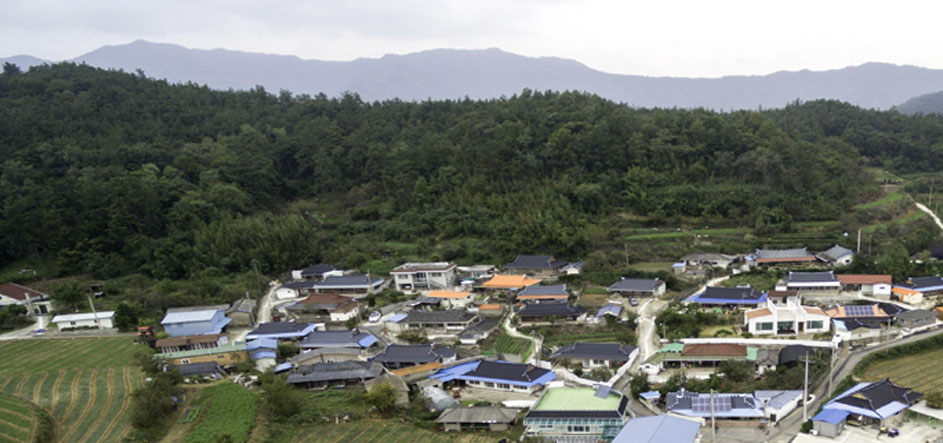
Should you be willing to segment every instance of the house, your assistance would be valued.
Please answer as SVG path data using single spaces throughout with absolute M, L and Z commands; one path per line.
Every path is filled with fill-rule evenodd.
M 848 343 L 852 346 L 858 346 L 883 340 L 885 332 L 880 323 L 875 321 L 866 321 L 859 319 L 846 319 L 844 320 L 833 320 L 835 330 L 835 334 L 839 336 L 843 342 Z
M 614 443 L 697 443 L 701 425 L 701 420 L 695 420 L 669 415 L 655 415 L 657 416 L 639 417 L 632 419 L 626 424 L 612 442 Z
M 569 293 L 565 284 L 546 286 L 536 285 L 532 285 L 525 288 L 516 295 L 516 300 L 531 303 L 553 302 L 558 303 L 567 301 L 569 297 Z
M 434 381 L 434 385 L 457 384 L 469 387 L 500 391 L 532 394 L 557 377 L 552 371 L 527 364 L 521 364 L 502 361 L 478 360 L 460 364 L 439 371 L 428 378 Z
M 680 368 L 703 367 L 714 368 L 724 361 L 731 360 L 738 360 L 755 362 L 757 358 L 757 348 L 744 345 L 725 343 L 705 343 L 701 344 L 685 344 L 680 347 L 675 344 L 667 344 L 656 354 L 658 358 L 650 359 L 650 363 L 659 363 L 664 368 Z
M 829 417 L 822 417 L 818 420 L 829 424 L 853 416 L 861 424 L 882 424 L 886 420 L 899 414 L 921 399 L 923 394 L 895 384 L 888 379 L 877 382 L 862 382 L 843 392 L 827 403 L 822 408 L 823 412 L 829 410 L 841 412 L 831 412 Z M 815 416 L 812 421 L 816 421 Z M 827 422 L 826 418 L 831 418 Z
M 59 330 L 63 331 L 75 329 L 109 329 L 114 327 L 113 322 L 115 311 L 104 311 L 95 313 L 80 313 L 53 316 L 52 323 L 56 324 Z
M 785 306 L 780 305 L 767 301 L 766 306 L 744 312 L 744 323 L 751 334 L 758 335 L 793 335 L 807 333 L 818 333 L 830 331 L 831 319 L 821 308 L 801 305 L 798 297 L 788 298 Z
M 919 302 L 924 297 L 943 295 L 943 279 L 939 276 L 930 276 L 926 277 L 912 277 L 905 282 L 895 286 L 896 289 L 898 287 L 908 289 L 917 293 L 921 294 L 921 299 L 916 301 Z
M 389 384 L 393 390 L 394 394 L 394 405 L 398 407 L 406 407 L 409 403 L 409 388 L 403 377 L 389 373 L 382 373 L 378 376 L 370 380 L 366 380 L 364 384 L 367 391 L 370 391 L 376 385 Z
M 878 323 L 886 322 L 892 318 L 877 304 L 871 305 L 854 305 L 838 306 L 825 312 L 826 314 L 834 320 L 856 319 L 869 322 Z
M 829 293 L 837 293 L 841 291 L 841 283 L 832 271 L 818 272 L 794 272 L 790 271 L 784 281 L 784 287 L 778 284 L 776 290 L 790 290 L 806 292 Z
M 518 255 L 514 260 L 503 267 L 509 272 L 515 272 L 542 277 L 552 277 L 560 274 L 561 269 L 568 265 L 570 262 L 558 260 L 551 256 L 525 255 Z
M 477 316 L 463 310 L 446 310 L 444 311 L 411 311 L 399 322 L 389 324 L 390 329 L 396 332 L 413 329 L 422 329 L 430 332 L 449 333 L 455 333 L 467 329 L 477 318 Z
M 831 266 L 836 267 L 846 266 L 852 263 L 855 253 L 849 249 L 836 244 L 831 248 L 818 254 L 817 253 L 817 258 L 827 263 Z
M 606 318 L 610 317 L 619 320 L 621 319 L 622 305 L 614 303 L 609 303 L 598 310 L 595 316 L 587 319 L 588 322 L 596 324 L 601 324 L 606 322 Z
M 332 331 L 314 331 L 309 333 L 300 343 L 302 349 L 306 350 L 328 348 L 348 348 L 360 350 L 366 350 L 378 342 L 377 338 L 368 332 L 360 332 L 356 330 Z
M 293 270 L 291 273 L 293 280 L 309 280 L 320 281 L 327 277 L 336 276 L 344 276 L 344 271 L 329 264 L 318 264 L 299 270 Z
M 420 296 L 407 302 L 404 307 L 404 310 L 423 310 L 430 311 L 442 306 L 443 300 L 439 298 L 435 298 L 424 296 Z
M 480 316 L 485 317 L 501 317 L 504 313 L 505 305 L 501 304 L 491 303 L 486 303 L 477 306 L 477 311 Z
M 303 351 L 291 359 L 291 363 L 296 367 L 317 362 L 361 361 L 365 360 L 362 349 L 358 347 L 354 348 L 336 347 L 322 347 Z
M 455 308 L 465 308 L 473 299 L 473 292 L 449 291 L 431 291 L 426 297 L 436 300 L 444 307 L 448 309 Z
M 740 421 L 747 420 L 754 420 L 759 421 L 766 418 L 765 413 L 753 394 L 743 393 L 700 393 L 688 391 L 683 388 L 679 391 L 667 394 L 665 403 L 668 410 L 673 413 L 685 416 L 711 419 L 712 416 L 722 422 L 732 420 Z
M 849 413 L 848 411 L 837 409 L 824 409 L 812 418 L 813 424 L 813 430 L 817 436 L 835 438 L 844 430 L 844 426 Z
M 255 325 L 255 314 L 257 302 L 256 300 L 245 297 L 237 300 L 227 309 L 226 316 L 231 319 L 230 325 L 233 327 L 250 327 Z
M 458 337 L 461 344 L 469 345 L 473 345 L 485 339 L 489 336 L 491 331 L 495 329 L 498 325 L 498 320 L 491 318 L 487 318 L 472 324 L 460 332 L 459 332 Z
M 529 286 L 537 284 L 541 282 L 541 279 L 531 278 L 524 275 L 495 275 L 479 287 L 487 291 L 499 291 L 512 292 L 521 290 Z
M 918 304 L 922 302 L 924 298 L 923 293 L 900 285 L 896 285 L 892 287 L 891 294 L 891 298 L 903 303 L 914 304 Z
M 841 274 L 837 276 L 841 284 L 843 291 L 855 291 L 862 295 L 867 295 L 886 298 L 891 295 L 892 282 L 892 276 L 887 274 L 881 275 L 853 274 Z
M 756 308 L 764 304 L 767 299 L 766 294 L 756 290 L 749 286 L 743 286 L 732 288 L 707 286 L 703 292 L 694 295 L 686 299 L 686 302 L 699 304 L 703 307 L 708 308 L 718 307 L 725 308 Z
M 246 348 L 249 355 L 252 360 L 271 359 L 277 359 L 278 344 L 278 340 L 273 338 L 257 338 L 255 339 L 250 339 L 246 344 Z
M 606 289 L 611 294 L 618 294 L 627 297 L 646 296 L 659 297 L 665 294 L 666 287 L 665 282 L 657 278 L 653 279 L 627 279 L 623 277 Z
M 26 306 L 30 315 L 41 315 L 48 314 L 51 310 L 51 300 L 49 296 L 38 291 L 13 283 L 0 284 L 0 306 L 15 305 L 21 305 Z
M 455 351 L 448 347 L 434 344 L 408 345 L 404 345 L 390 344 L 386 349 L 372 358 L 371 360 L 381 364 L 388 369 L 398 369 L 432 362 L 447 363 L 455 361 L 456 355 Z
M 392 279 L 397 290 L 407 292 L 418 290 L 441 289 L 449 288 L 455 285 L 456 278 L 456 271 L 457 265 L 449 262 L 430 262 L 428 263 L 406 263 L 396 267 L 390 273 Z
M 162 359 L 172 364 L 186 364 L 206 362 L 215 362 L 222 366 L 227 366 L 239 363 L 248 360 L 247 348 L 245 342 L 230 342 L 225 344 L 213 347 L 197 348 L 173 352 L 164 352 L 155 354 L 155 358 Z
M 757 401 L 765 416 L 771 424 L 777 423 L 798 407 L 802 402 L 803 394 L 803 390 L 759 390 L 754 392 L 754 397 Z
M 483 407 L 453 407 L 447 409 L 436 419 L 436 423 L 442 424 L 445 431 L 483 430 L 501 432 L 507 431 L 517 418 L 517 410 L 508 408 L 493 406 Z
M 248 333 L 246 340 L 264 339 L 287 340 L 300 340 L 308 335 L 315 330 L 317 325 L 313 323 L 295 322 L 269 322 L 262 323 L 254 330 Z
M 553 322 L 554 320 L 558 320 L 574 322 L 579 321 L 584 321 L 586 317 L 586 309 L 579 306 L 575 306 L 568 303 L 525 303 L 516 309 L 515 314 L 520 320 L 521 323 Z
M 568 359 L 573 363 L 580 363 L 585 370 L 601 367 L 615 369 L 637 358 L 639 351 L 637 347 L 616 343 L 592 343 L 578 342 L 573 344 L 559 347 L 549 358 L 558 362 L 562 359 Z
M 219 334 L 232 320 L 225 316 L 225 312 L 229 305 L 218 305 L 214 306 L 189 307 L 185 308 L 169 308 L 161 323 L 164 329 L 171 337 L 206 334 Z
M 496 272 L 496 267 L 493 265 L 474 265 L 470 266 L 459 266 L 456 268 L 459 274 L 463 277 L 474 279 L 491 278 Z
M 286 380 L 289 384 L 308 389 L 317 387 L 363 383 L 368 380 L 376 378 L 383 373 L 383 367 L 375 362 L 349 361 L 341 362 L 318 362 L 296 368 L 293 372 L 289 374 Z
M 338 293 L 352 296 L 357 298 L 361 298 L 378 291 L 383 285 L 385 281 L 379 278 L 372 278 L 368 275 L 361 275 L 357 276 L 331 276 L 327 277 L 322 281 L 316 282 L 312 285 L 311 292 L 318 293 Z
M 285 311 L 291 314 L 295 317 L 310 321 L 314 321 L 345 322 L 352 318 L 358 318 L 361 312 L 361 305 L 358 300 L 335 293 L 323 293 L 319 294 L 312 294 L 303 299 L 285 307 Z
M 800 248 L 776 250 L 764 249 L 757 249 L 755 253 L 751 257 L 747 257 L 748 262 L 751 258 L 756 265 L 770 265 L 814 263 L 817 259 L 816 256 L 805 248 Z
M 578 261 L 567 264 L 560 269 L 560 275 L 579 275 L 584 267 L 585 263 L 584 261 Z
M 772 303 L 778 306 L 787 306 L 789 298 L 794 297 L 792 298 L 798 297 L 798 291 L 792 290 L 785 290 L 781 291 L 777 290 L 768 290 L 767 293 L 767 302 Z
M 782 348 L 779 353 L 778 360 L 778 366 L 789 367 L 793 367 L 804 362 L 804 360 L 814 355 L 814 351 L 811 347 L 803 345 L 789 345 Z
M 930 325 L 933 325 L 936 321 L 935 315 L 932 311 L 921 309 L 916 309 L 914 310 L 906 311 L 899 313 L 896 317 L 899 327 L 906 329 L 912 329 Z
M 314 287 L 315 281 L 299 281 L 297 282 L 290 282 L 283 285 L 276 289 L 275 293 L 277 300 L 284 300 L 306 296 L 307 294 L 311 292 Z
M 525 415 L 524 420 L 525 429 L 524 436 L 532 438 L 553 441 L 598 441 L 614 438 L 625 424 L 629 417 L 627 411 L 629 399 L 606 385 L 600 385 L 597 389 L 586 387 L 552 387 L 547 389 Z
M 220 379 L 228 374 L 217 362 L 204 362 L 202 363 L 196 363 L 176 365 L 171 365 L 170 368 L 174 369 L 183 377 L 202 377 Z
M 160 353 L 167 353 L 185 351 L 199 349 L 208 349 L 215 348 L 228 344 L 228 339 L 226 334 L 210 334 L 208 335 L 200 335 L 173 337 L 157 340 L 154 345 L 155 349 Z
M 695 253 L 681 257 L 681 268 L 691 267 L 700 268 L 704 267 L 713 268 L 721 268 L 725 269 L 737 261 L 743 256 L 739 255 L 732 255 L 716 253 Z

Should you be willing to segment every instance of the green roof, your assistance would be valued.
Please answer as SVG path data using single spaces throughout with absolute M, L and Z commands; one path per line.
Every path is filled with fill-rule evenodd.
M 617 410 L 621 399 L 619 395 L 611 393 L 604 399 L 595 396 L 595 389 L 591 388 L 580 388 L 558 387 L 547 389 L 533 409 L 540 411 L 546 410 L 561 411 L 590 411 Z
M 757 360 L 757 355 L 758 349 L 754 347 L 747 347 L 747 360 L 756 362 L 755 361 Z
M 171 359 L 191 357 L 231 352 L 246 351 L 246 346 L 245 342 L 232 342 L 221 346 L 210 348 L 181 351 L 155 354 L 155 358 Z
M 670 352 L 674 352 L 681 353 L 684 348 L 684 343 L 668 343 L 661 348 L 658 352 L 663 352 L 661 353 Z

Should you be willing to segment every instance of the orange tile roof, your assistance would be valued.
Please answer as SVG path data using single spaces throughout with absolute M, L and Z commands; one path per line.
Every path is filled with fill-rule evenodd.
M 428 371 L 432 371 L 440 369 L 444 366 L 438 362 L 432 362 L 424 364 L 389 371 L 393 374 L 401 377 L 420 373 Z
M 888 284 L 892 284 L 892 276 L 884 274 L 880 275 L 856 274 L 835 275 L 843 285 L 852 284 L 880 284 L 878 283 Z
M 892 293 L 904 295 L 915 295 L 920 293 L 917 291 L 906 288 L 900 287 L 896 287 L 896 286 L 892 288 Z
M 747 348 L 745 345 L 721 343 L 710 343 L 708 344 L 697 344 L 685 345 L 683 350 L 680 356 L 687 357 L 747 357 Z
M 758 309 L 747 311 L 745 314 L 748 319 L 752 319 L 765 316 L 771 315 L 773 313 L 767 308 Z
M 433 298 L 437 298 L 460 299 L 469 296 L 471 292 L 443 291 L 431 291 L 427 296 Z
M 803 308 L 807 313 L 811 314 L 824 315 L 822 316 L 827 315 L 823 310 L 817 307 L 804 306 Z
M 499 310 L 503 309 L 503 305 L 499 304 L 483 304 L 479 306 L 479 310 Z
M 496 275 L 482 285 L 484 288 L 497 288 L 514 289 L 521 288 L 535 284 L 536 284 L 542 281 L 541 279 L 530 278 L 524 275 Z

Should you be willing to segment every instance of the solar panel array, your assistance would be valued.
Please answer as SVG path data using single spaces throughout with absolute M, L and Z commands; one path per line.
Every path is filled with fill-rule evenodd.
M 711 396 L 702 396 L 700 397 L 696 397 L 692 399 L 692 410 L 695 412 L 700 412 L 707 413 L 711 412 Z M 714 404 L 713 408 L 715 412 L 729 412 L 732 408 L 731 397 L 719 396 L 713 398 Z
M 845 312 L 846 316 L 873 316 L 873 310 L 872 306 L 868 305 L 853 305 L 851 306 L 845 306 Z
M 599 398 L 603 398 L 603 399 L 607 398 L 610 392 L 611 387 L 606 385 L 599 385 L 596 390 L 594 395 Z

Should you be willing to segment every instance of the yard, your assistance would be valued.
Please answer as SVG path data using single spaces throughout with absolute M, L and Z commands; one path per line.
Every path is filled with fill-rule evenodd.
M 306 427 L 295 437 L 294 442 L 342 443 L 351 442 L 374 443 L 415 443 L 419 442 L 440 443 L 449 443 L 453 442 L 464 443 L 490 443 L 509 436 L 504 433 L 474 432 L 450 433 L 430 431 L 393 420 L 358 420 L 347 423 L 324 425 Z
M 139 370 L 133 366 L 133 344 L 131 338 L 86 338 L 82 339 L 45 339 L 17 341 L 0 346 L 0 392 L 34 403 L 47 410 L 58 424 L 57 441 L 77 442 L 120 441 L 130 429 L 129 409 L 131 390 L 142 382 Z
M 521 355 L 522 360 L 526 360 L 530 355 L 533 345 L 531 341 L 524 338 L 513 337 L 506 333 L 502 328 L 499 333 L 488 338 L 481 345 L 482 355 L 495 355 L 496 353 Z
M 777 274 L 768 272 L 752 272 L 732 276 L 720 284 L 724 287 L 735 287 L 739 285 L 744 285 L 748 284 L 761 291 L 766 291 L 774 289 L 777 281 L 781 278 Z
M 30 441 L 34 439 L 35 432 L 34 428 L 39 424 L 37 418 L 27 402 L 16 398 L 5 395 L 0 395 L 0 443 Z
M 878 381 L 885 378 L 890 378 L 893 382 L 902 386 L 914 389 L 919 392 L 926 394 L 935 391 L 943 391 L 943 379 L 937 371 L 943 359 L 943 349 L 930 351 L 879 362 L 871 364 L 865 371 L 862 378 L 868 381 Z

